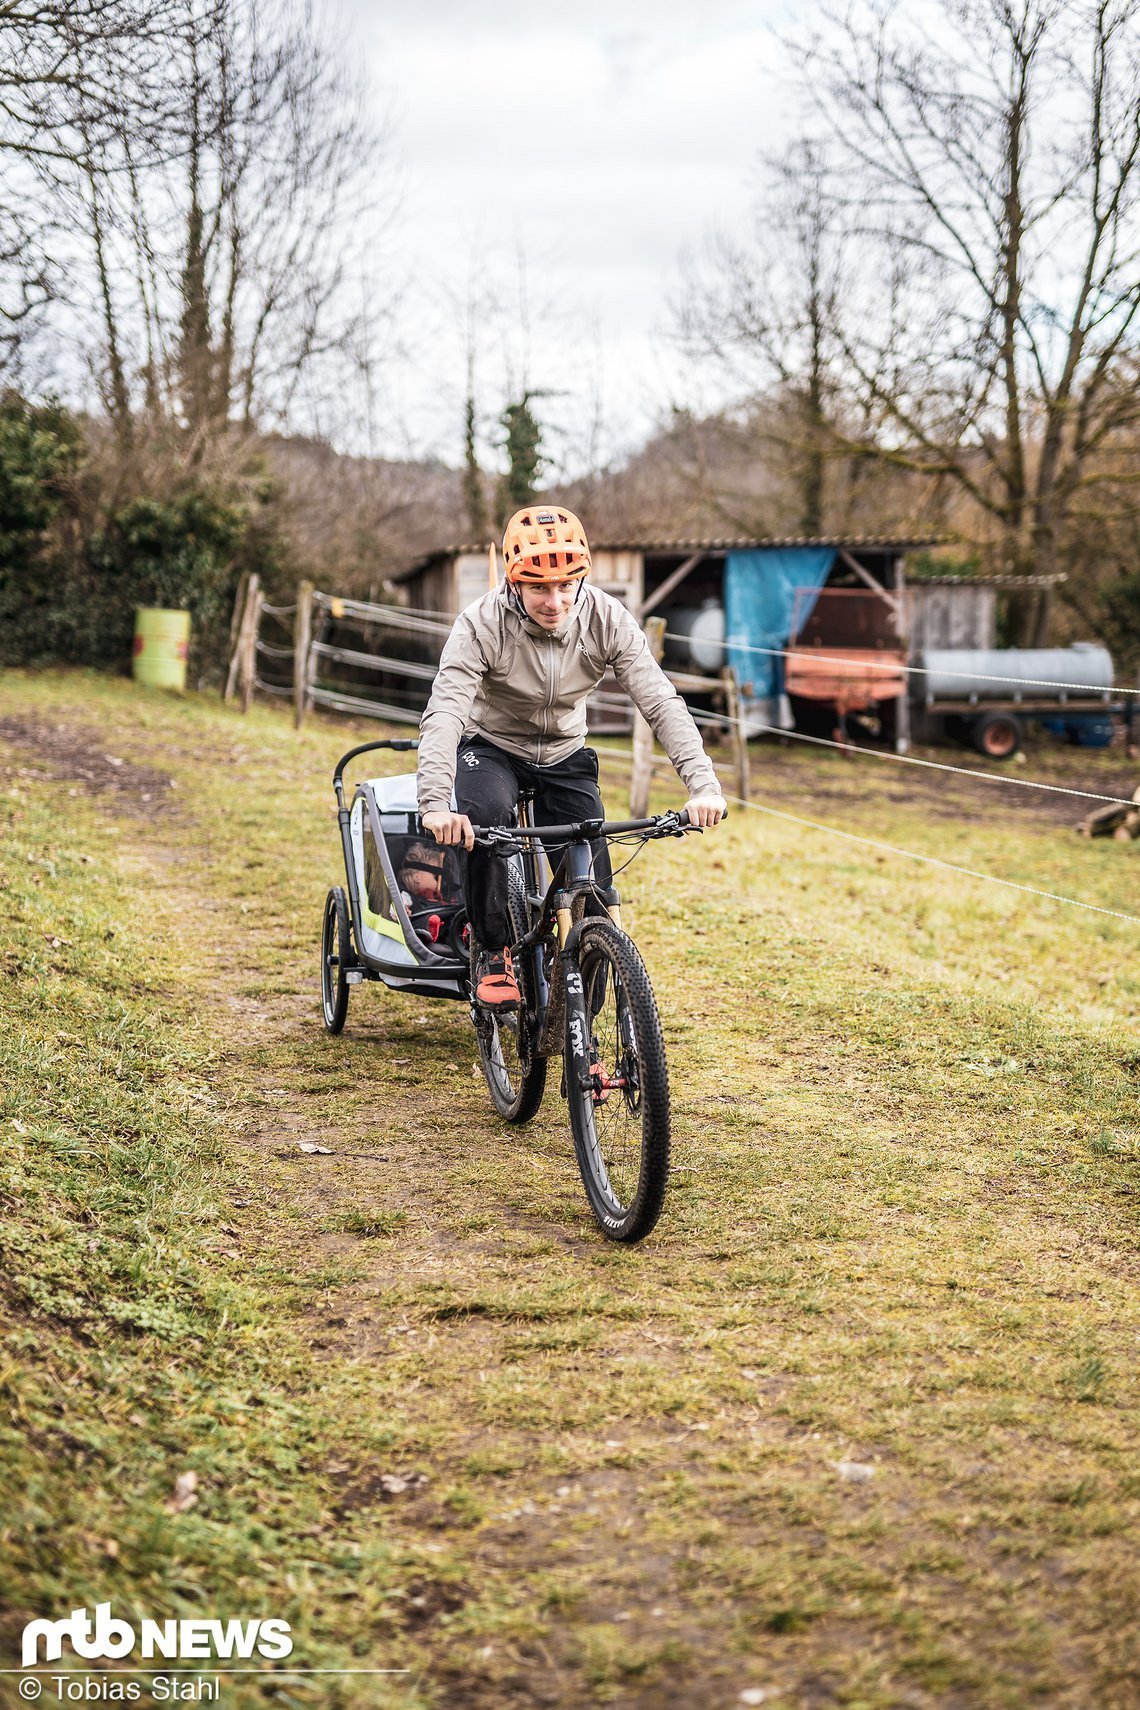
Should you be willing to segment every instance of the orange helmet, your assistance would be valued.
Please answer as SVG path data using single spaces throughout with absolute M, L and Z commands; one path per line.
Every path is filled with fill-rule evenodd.
M 506 578 L 511 583 L 537 584 L 585 578 L 590 568 L 590 552 L 582 524 L 572 513 L 556 505 L 533 505 L 516 512 L 507 523 L 503 539 L 503 553 Z

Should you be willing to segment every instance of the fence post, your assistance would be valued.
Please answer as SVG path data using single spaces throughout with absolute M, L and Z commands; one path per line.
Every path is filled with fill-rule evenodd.
M 263 601 L 259 575 L 252 573 L 247 587 L 245 608 L 242 615 L 238 645 L 239 664 L 238 681 L 241 693 L 241 709 L 243 713 L 248 712 L 252 699 L 256 674 L 256 647 L 260 625 L 261 607 Z
M 251 573 L 244 569 L 240 576 L 231 621 L 229 643 L 229 663 L 223 702 L 228 703 L 232 700 L 237 682 L 240 662 L 240 642 Z
M 737 796 L 746 803 L 750 795 L 749 756 L 744 720 L 744 704 L 736 671 L 732 666 L 724 666 L 721 675 L 725 697 L 726 709 L 734 750 Z
M 312 630 L 312 607 L 313 583 L 304 579 L 297 588 L 294 624 L 293 696 L 294 702 L 294 727 L 299 730 L 302 726 L 309 702 L 309 659 Z
M 640 711 L 634 710 L 632 743 L 633 749 L 629 802 L 631 819 L 647 817 L 653 762 L 653 733 Z M 663 617 L 649 617 L 645 625 L 645 633 L 652 657 L 659 663 L 663 656 L 666 623 Z

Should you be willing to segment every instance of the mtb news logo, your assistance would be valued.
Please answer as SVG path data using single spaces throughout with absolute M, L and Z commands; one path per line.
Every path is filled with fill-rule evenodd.
M 76 1655 L 87 1660 L 105 1659 L 119 1660 L 135 1654 L 146 1660 L 205 1660 L 260 1657 L 275 1661 L 291 1655 L 293 1645 L 289 1623 L 277 1618 L 245 1620 L 194 1619 L 141 1620 L 138 1630 L 128 1621 L 112 1616 L 110 1602 L 98 1604 L 93 1613 L 85 1608 L 74 1609 L 67 1618 L 53 1621 L 42 1617 L 25 1624 L 22 1637 L 22 1667 L 60 1660 L 65 1639 Z

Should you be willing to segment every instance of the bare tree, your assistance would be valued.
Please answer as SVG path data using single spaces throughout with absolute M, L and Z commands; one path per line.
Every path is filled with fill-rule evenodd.
M 793 382 L 831 448 L 920 476 L 927 498 L 947 489 L 969 501 L 978 535 L 1005 568 L 1051 572 L 1065 557 L 1078 508 L 1114 504 L 1122 489 L 1119 463 L 1107 455 L 1140 419 L 1136 329 L 1140 297 L 1140 3 L 1136 0 L 929 0 L 904 7 L 895 0 L 857 0 L 798 49 L 812 141 L 786 173 L 808 221 L 775 227 L 798 282 L 804 310 L 801 337 L 786 344 L 793 363 L 780 362 L 776 339 L 788 326 L 764 301 L 753 315 L 757 257 L 722 269 L 721 284 L 738 323 L 728 331 L 767 359 L 773 379 Z M 818 271 L 812 235 L 826 236 L 832 273 Z M 827 353 L 817 377 L 831 386 L 830 407 L 812 414 L 828 393 L 817 384 L 816 349 Z
M 20 112 L 20 159 L 53 213 L 70 277 L 69 318 L 56 317 L 56 333 L 75 332 L 87 347 L 106 409 L 125 448 L 138 412 L 183 431 L 190 458 L 200 459 L 207 444 L 259 425 L 284 425 L 303 401 L 311 420 L 323 386 L 332 395 L 369 364 L 364 342 L 378 323 L 374 268 L 364 249 L 384 236 L 375 212 L 381 139 L 365 117 L 362 86 L 331 49 L 319 18 L 305 0 L 264 6 L 232 0 L 125 0 L 66 0 L 40 8 L 28 0 L 0 0 L 0 31 L 5 4 L 25 7 L 39 40 L 40 98 L 27 94 Z M 28 143 L 38 119 L 42 150 Z
M 806 139 L 792 145 L 783 156 L 767 161 L 768 184 L 758 199 L 750 242 L 720 233 L 710 243 L 711 273 L 691 264 L 688 288 L 677 308 L 682 342 L 691 355 L 702 361 L 711 359 L 748 386 L 751 408 L 739 429 L 786 465 L 796 495 L 797 523 L 806 535 L 818 534 L 824 526 L 826 480 L 832 428 L 839 420 L 842 353 L 838 331 L 842 296 L 843 248 L 840 212 L 830 201 L 818 145 Z
M 57 291 L 61 269 L 57 245 L 62 228 L 54 202 L 60 186 L 90 155 L 92 141 L 120 109 L 127 89 L 135 111 L 136 145 L 141 152 L 156 115 L 169 109 L 171 92 L 161 73 L 162 49 L 176 0 L 0 0 L 0 163 L 4 190 L 0 202 L 0 365 L 10 366 L 22 341 Z

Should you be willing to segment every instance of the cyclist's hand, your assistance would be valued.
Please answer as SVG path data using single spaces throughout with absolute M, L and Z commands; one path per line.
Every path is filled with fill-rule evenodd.
M 474 834 L 472 824 L 468 816 L 454 812 L 436 811 L 421 815 L 421 822 L 425 830 L 430 833 L 438 844 L 451 846 L 461 844 L 470 851 L 474 846 Z
M 692 797 L 686 804 L 686 811 L 691 825 L 707 828 L 715 826 L 727 812 L 727 805 L 723 797 L 718 794 L 711 793 Z

